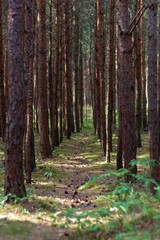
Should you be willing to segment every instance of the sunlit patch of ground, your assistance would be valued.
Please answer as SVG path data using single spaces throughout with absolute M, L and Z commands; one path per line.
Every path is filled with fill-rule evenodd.
M 117 177 L 107 177 L 97 181 L 95 185 L 86 189 L 80 191 L 79 188 L 91 178 L 115 169 L 116 147 L 117 136 L 115 135 L 113 139 L 113 150 L 111 163 L 107 164 L 105 158 L 102 154 L 100 143 L 94 134 L 90 124 L 80 133 L 72 135 L 71 140 L 65 139 L 59 148 L 55 148 L 52 159 L 42 159 L 39 152 L 38 143 L 38 138 L 36 137 L 37 170 L 32 174 L 32 185 L 27 186 L 27 190 L 28 200 L 12 205 L 0 205 L 0 239 L 7 240 L 35 239 L 40 240 L 76 239 L 117 239 L 114 237 L 119 235 L 119 239 L 134 239 L 133 236 L 138 235 L 139 239 L 144 239 L 145 231 L 152 232 L 147 236 L 157 236 L 157 231 L 158 220 L 143 216 L 142 210 L 134 209 L 133 213 L 124 217 L 122 213 L 121 216 L 112 205 L 112 197 L 106 199 L 105 196 L 116 188 L 117 184 Z M 148 136 L 146 133 L 142 135 L 143 139 L 143 148 L 138 149 L 138 159 L 146 159 L 148 162 Z M 3 183 L 4 165 L 2 161 L 0 163 L 0 195 L 2 201 L 3 199 Z M 148 176 L 148 167 L 143 165 L 138 166 L 140 172 L 145 172 Z M 106 207 L 109 207 L 113 213 L 111 216 L 105 215 Z M 152 201 L 153 207 L 158 208 L 157 201 Z M 135 189 L 141 187 L 140 185 L 135 185 Z M 3 150 L 1 154 L 3 160 Z M 83 218 L 82 214 L 87 214 Z M 4 148 L 3 143 L 0 147 Z

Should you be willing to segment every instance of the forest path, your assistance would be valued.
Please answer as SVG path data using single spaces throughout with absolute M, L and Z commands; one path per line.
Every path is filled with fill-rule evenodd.
M 52 158 L 43 160 L 40 156 L 38 144 L 36 145 L 37 159 L 37 170 L 33 174 L 32 185 L 27 187 L 28 200 L 13 206 L 9 205 L 3 206 L 0 210 L 0 231 L 1 229 L 0 239 L 7 240 L 18 240 L 22 239 L 31 240 L 35 239 L 38 240 L 48 240 L 71 239 L 70 236 L 71 229 L 64 229 L 61 225 L 69 212 L 76 211 L 80 213 L 86 210 L 94 209 L 97 207 L 95 201 L 98 195 L 104 192 L 105 188 L 103 184 L 97 185 L 97 188 L 91 189 L 86 189 L 79 191 L 78 188 L 84 184 L 92 176 L 96 176 L 106 171 L 106 168 L 113 168 L 113 165 L 108 166 L 105 162 L 105 160 L 102 154 L 100 143 L 95 136 L 91 127 L 84 127 L 81 133 L 73 134 L 70 140 L 66 139 L 63 142 L 60 147 L 56 148 Z M 61 224 L 55 223 L 55 218 L 60 215 Z

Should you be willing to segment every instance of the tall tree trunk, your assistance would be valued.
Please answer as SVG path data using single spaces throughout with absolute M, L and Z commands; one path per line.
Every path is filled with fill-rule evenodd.
M 146 131 L 148 130 L 147 111 L 147 103 L 146 88 L 146 84 L 147 86 L 146 81 L 147 83 L 146 74 L 146 48 L 145 44 L 146 30 L 145 21 L 146 21 L 144 17 L 142 19 L 142 66 L 141 64 L 142 70 L 141 69 L 142 77 L 142 118 L 143 126 L 143 130 Z
M 119 14 L 119 18 L 118 22 L 119 26 L 119 56 L 120 72 L 121 90 L 123 94 L 121 98 L 122 107 L 121 105 L 122 123 L 122 143 L 124 162 L 125 168 L 130 169 L 134 173 L 138 172 L 136 166 L 131 169 L 130 161 L 136 158 L 136 145 L 135 122 L 135 85 L 133 73 L 132 56 L 132 36 L 128 33 L 129 25 L 130 25 L 129 18 L 129 0 L 118 0 Z M 132 180 L 132 177 L 129 175 L 126 176 L 126 181 Z
M 24 20 L 22 10 L 23 12 L 23 2 L 20 0 L 15 1 L 9 0 L 8 3 L 8 107 L 7 118 L 6 133 L 6 137 L 5 144 L 6 142 L 5 161 L 5 180 L 4 189 L 5 195 L 10 194 L 8 193 L 15 194 L 19 197 L 24 197 L 26 194 L 24 183 L 23 170 L 22 164 L 23 160 L 23 143 L 25 120 L 25 84 L 23 74 L 23 37 L 23 24 Z
M 81 129 L 83 126 L 83 116 L 84 100 L 84 80 L 83 75 L 84 77 L 83 61 L 84 60 L 83 55 L 83 45 L 82 47 L 83 43 L 83 26 L 81 26 L 80 33 L 80 41 L 79 58 L 79 103 L 80 107 L 79 112 L 80 117 Z M 82 25 L 84 24 L 82 23 L 81 23 Z
M 70 139 L 72 131 L 73 125 L 72 127 L 73 115 L 73 107 L 72 90 L 72 85 L 71 66 L 71 48 L 70 50 L 71 44 L 71 33 L 70 12 L 71 10 L 70 5 L 71 7 L 70 2 L 69 0 L 65 0 L 65 68 L 66 86 L 66 103 L 65 107 L 66 115 L 66 135 L 68 139 Z
M 60 35 L 59 31 L 60 25 L 59 19 L 60 13 L 60 2 L 57 0 L 56 1 L 56 67 L 55 65 L 56 72 L 54 82 L 54 92 L 53 97 L 54 95 L 53 104 L 53 142 L 55 146 L 59 146 L 59 137 L 58 120 L 58 100 L 59 96 L 58 92 L 59 78 L 59 69 L 60 63 L 59 65 L 60 59 Z
M 35 163 L 34 143 L 33 138 L 34 140 L 33 125 L 33 96 L 34 78 L 33 67 L 34 61 L 35 43 L 34 39 L 35 35 L 35 7 L 34 0 L 27 0 L 25 4 L 25 37 L 24 48 L 25 54 L 24 71 L 24 75 L 25 81 L 27 85 L 26 101 L 27 106 L 26 125 L 25 147 L 25 165 L 26 179 L 27 183 L 31 183 L 31 173 L 36 166 Z
M 4 66 L 3 49 L 3 32 L 2 25 L 3 27 L 2 18 L 2 1 L 0 1 L 0 135 L 4 141 L 5 132 L 6 118 L 6 109 L 5 104 L 4 87 Z
M 64 61 L 63 62 L 64 53 L 63 32 L 64 28 L 63 17 L 63 10 L 62 0 L 59 1 L 60 6 L 60 10 L 59 21 L 58 20 L 60 27 L 59 31 L 60 36 L 59 37 L 60 48 L 59 65 L 60 63 L 59 70 L 59 125 L 60 131 L 59 129 L 60 134 L 59 139 L 60 143 L 62 142 L 63 138 L 63 104 L 64 100 L 63 91 L 63 87 L 64 83 L 63 78 L 64 71 L 63 67 Z
M 116 77 L 115 70 L 115 2 L 114 0 L 110 0 L 110 18 L 109 26 L 110 30 L 109 31 L 110 33 L 109 38 L 110 36 L 109 45 L 109 68 L 109 83 L 108 102 L 108 117 L 107 122 L 108 120 L 107 129 L 107 155 L 106 157 L 108 162 L 110 162 L 110 154 L 112 150 L 112 135 L 113 121 L 114 99 L 115 101 L 114 96 L 115 90 L 114 92 L 115 84 L 115 75 Z
M 54 111 L 53 107 L 54 97 L 53 77 L 54 72 L 53 65 L 53 23 L 52 25 L 53 17 L 53 5 L 52 0 L 50 0 L 49 5 L 49 39 L 49 52 L 48 69 L 48 82 L 49 90 L 48 88 L 49 96 L 49 101 L 50 119 L 50 129 L 51 141 L 52 147 L 53 149 L 55 145 L 54 140 Z
M 149 117 L 149 121 L 150 143 L 150 158 L 151 160 L 155 160 L 155 164 L 150 164 L 151 176 L 151 177 L 159 183 L 160 183 L 160 170 L 159 149 L 159 145 L 158 128 L 158 124 L 157 103 L 157 0 L 151 0 L 149 8 L 149 40 L 148 45 L 149 43 L 148 50 L 148 97 Z M 152 185 L 151 189 L 154 193 L 154 185 Z
M 120 78 L 121 76 L 120 68 L 119 55 L 119 49 L 120 49 L 119 45 L 119 41 L 117 41 L 117 67 L 118 65 L 117 72 L 117 90 L 118 106 L 118 120 L 119 124 L 118 129 L 118 138 L 117 149 L 116 162 L 117 170 L 121 168 L 123 168 L 123 160 L 122 137 L 122 110 L 121 112 L 122 105 L 122 101 L 121 103 L 123 93 L 121 88 L 122 82 Z
M 141 18 L 137 25 L 136 29 L 135 38 L 135 74 L 137 90 L 136 99 L 136 124 L 137 142 L 137 147 L 142 147 L 141 140 L 141 134 L 142 116 L 142 103 L 141 105 L 142 97 L 142 80 L 141 67 L 142 63 L 141 58 L 142 60 L 141 53 L 141 46 L 142 48 L 141 41 L 141 32 L 142 23 Z M 142 5 L 141 0 L 136 0 L 136 12 L 137 12 L 141 9 Z
M 75 121 L 76 131 L 79 132 L 80 132 L 80 115 L 79 117 L 80 111 L 80 105 L 79 100 L 80 88 L 79 90 L 80 85 L 79 81 L 80 81 L 79 69 L 80 65 L 79 61 L 80 45 L 80 27 L 79 14 L 80 10 L 79 8 L 79 4 L 77 1 L 75 4 L 75 25 L 74 30 L 75 28 L 74 35 L 74 64 L 75 72 L 74 76 L 75 80 Z
M 95 53 L 94 60 L 95 60 L 94 65 L 94 118 L 95 130 L 99 139 L 101 139 L 101 113 L 100 96 L 100 79 L 98 73 L 98 27 L 97 29 L 98 21 L 98 4 L 99 4 L 98 0 L 96 0 L 95 3 L 95 26 L 94 30 L 95 34 L 94 38 L 95 44 L 94 42 L 95 51 L 94 49 Z
M 38 8 L 38 118 L 39 124 L 40 144 L 40 150 L 43 157 L 48 157 L 52 155 L 52 152 L 49 140 L 49 131 L 48 114 L 47 93 L 47 86 L 46 59 L 46 22 L 45 24 L 46 19 L 45 15 L 46 5 L 46 1 L 42 0 L 38 0 L 37 6 Z

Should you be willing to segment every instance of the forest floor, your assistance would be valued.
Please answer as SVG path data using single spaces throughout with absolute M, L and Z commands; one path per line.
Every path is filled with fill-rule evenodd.
M 139 164 L 139 170 L 143 177 L 140 182 L 132 184 L 125 184 L 120 176 L 122 172 L 116 176 L 115 167 L 115 162 L 116 136 L 114 142 L 112 158 L 112 162 L 107 164 L 101 150 L 100 143 L 93 133 L 91 124 L 85 126 L 81 133 L 73 134 L 71 140 L 64 139 L 60 147 L 55 149 L 53 153 L 53 158 L 43 160 L 39 153 L 38 143 L 36 146 L 37 168 L 32 177 L 32 185 L 27 186 L 27 199 L 22 199 L 15 198 L 15 203 L 11 205 L 5 203 L 5 198 L 3 195 L 3 180 L 4 168 L 2 160 L 0 163 L 0 240 L 58 240 L 62 239 L 71 240 L 91 240 L 95 239 L 136 240 L 140 239 L 149 240 L 158 240 L 160 235 L 160 205 L 159 196 L 152 196 L 146 188 L 147 176 L 149 171 L 147 164 Z M 147 133 L 143 135 L 143 148 L 138 151 L 139 159 L 147 159 L 148 143 Z M 2 150 L 1 155 L 3 159 L 3 146 L 1 146 Z M 96 179 L 94 177 L 102 176 Z

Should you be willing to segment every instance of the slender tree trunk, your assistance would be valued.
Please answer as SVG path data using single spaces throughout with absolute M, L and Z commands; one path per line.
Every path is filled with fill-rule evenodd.
M 69 0 L 65 0 L 65 67 L 66 85 L 66 103 L 65 107 L 66 115 L 66 135 L 68 139 L 70 139 L 72 131 L 72 125 L 73 117 L 72 113 L 73 109 L 72 102 L 72 85 L 71 66 L 71 48 L 70 50 L 71 44 L 71 38 L 70 40 L 71 35 L 70 14 L 70 4 Z
M 5 104 L 4 87 L 4 66 L 3 49 L 3 31 L 2 26 L 3 24 L 2 19 L 3 21 L 2 14 L 2 1 L 0 1 L 0 135 L 4 141 L 5 132 L 6 118 L 6 109 Z
M 149 117 L 149 121 L 150 143 L 150 158 L 151 160 L 155 160 L 155 164 L 150 164 L 151 176 L 151 177 L 159 183 L 160 183 L 160 170 L 159 149 L 159 145 L 158 128 L 159 124 L 158 124 L 157 103 L 157 0 L 151 0 L 150 6 L 149 9 L 149 40 L 148 45 L 149 43 L 148 50 L 148 97 Z M 154 186 L 152 183 L 151 187 L 151 191 L 154 192 Z
M 63 139 L 63 104 L 64 100 L 63 91 L 63 87 L 64 83 L 63 78 L 64 73 L 63 64 L 64 64 L 63 61 L 64 51 L 63 34 L 64 27 L 63 20 L 63 10 L 64 10 L 62 5 L 62 1 L 60 0 L 60 13 L 59 17 L 60 31 L 59 29 L 60 33 L 59 41 L 60 43 L 60 54 L 59 65 L 60 63 L 59 69 L 60 73 L 59 71 L 59 115 L 60 121 L 59 119 L 60 129 L 59 131 L 60 133 L 59 139 L 60 143 L 61 143 Z
M 59 26 L 60 6 L 60 2 L 57 0 L 56 1 L 56 67 L 55 65 L 56 72 L 54 82 L 54 92 L 53 97 L 54 95 L 53 108 L 53 142 L 55 146 L 59 146 L 59 137 L 58 120 L 58 100 L 59 96 L 58 92 L 59 78 L 59 70 L 60 54 L 59 49 L 60 51 L 60 37 L 59 30 L 60 26 Z
M 79 102 L 80 108 L 79 113 L 80 117 L 81 129 L 83 126 L 83 116 L 84 100 L 84 80 L 83 75 L 84 77 L 83 61 L 84 60 L 83 55 L 83 45 L 82 47 L 83 43 L 83 26 L 81 26 L 80 33 L 80 44 L 79 61 L 79 86 L 80 84 L 79 89 Z
M 131 168 L 130 162 L 132 159 L 136 159 L 136 145 L 135 122 L 135 85 L 133 73 L 132 56 L 132 36 L 128 33 L 129 25 L 130 25 L 129 18 L 129 11 L 128 13 L 129 5 L 129 0 L 118 0 L 119 14 L 119 22 L 118 20 L 119 28 L 119 55 L 120 72 L 121 90 L 123 94 L 121 98 L 122 107 L 121 105 L 122 123 L 122 144 L 125 168 L 130 169 L 134 173 L 138 172 L 136 166 L 133 168 Z M 132 180 L 132 177 L 129 175 L 126 176 L 126 181 Z
M 95 51 L 94 62 L 95 60 L 94 67 L 94 112 L 95 126 L 95 130 L 99 139 L 101 139 L 101 116 L 100 93 L 100 79 L 98 71 L 98 26 L 97 28 L 98 22 L 98 8 L 99 4 L 98 0 L 96 0 L 95 3 L 95 30 L 94 28 L 95 34 L 95 40 L 94 38 L 95 44 Z
M 110 162 L 110 154 L 112 151 L 112 135 L 113 121 L 114 99 L 115 101 L 114 96 L 115 90 L 114 92 L 115 84 L 115 75 L 116 77 L 115 70 L 115 2 L 114 0 L 110 0 L 110 18 L 109 26 L 110 30 L 109 31 L 110 33 L 109 38 L 110 36 L 109 45 L 109 70 L 108 68 L 109 74 L 109 83 L 108 102 L 108 116 L 107 123 L 108 121 L 107 128 L 107 155 L 106 157 L 108 162 Z
M 27 106 L 26 125 L 25 147 L 25 165 L 26 179 L 27 183 L 31 183 L 31 173 L 36 166 L 35 164 L 34 143 L 33 138 L 34 140 L 33 125 L 33 96 L 34 78 L 34 74 L 33 69 L 34 61 L 35 43 L 34 39 L 35 35 L 35 5 L 33 0 L 28 0 L 25 4 L 25 39 L 24 46 L 25 56 L 24 71 L 24 75 L 25 81 L 27 85 L 27 91 L 26 95 L 27 95 L 26 101 Z
M 121 168 L 123 168 L 123 157 L 122 134 L 122 114 L 121 107 L 122 109 L 122 104 L 121 99 L 122 101 L 122 95 L 123 93 L 121 87 L 122 82 L 120 78 L 121 76 L 120 68 L 119 55 L 119 43 L 117 40 L 117 67 L 118 65 L 117 74 L 117 89 L 118 105 L 118 120 L 119 124 L 118 129 L 118 138 L 117 149 L 116 162 L 117 170 Z
M 47 76 L 46 69 L 47 71 L 46 60 L 46 30 L 45 23 L 46 19 L 45 17 L 46 1 L 42 0 L 38 0 L 38 5 L 37 3 L 38 11 L 38 118 L 39 124 L 40 144 L 40 150 L 43 157 L 48 157 L 52 155 L 52 152 L 49 140 L 49 131 L 48 114 L 47 93 Z
M 50 0 L 49 5 L 49 21 L 50 25 L 49 26 L 49 52 L 48 69 L 48 77 L 49 95 L 49 100 L 50 118 L 50 131 L 52 147 L 53 149 L 55 145 L 54 142 L 54 112 L 53 108 L 54 96 L 53 77 L 54 70 L 53 69 L 53 23 L 52 25 L 53 17 L 53 5 L 52 0 Z
M 147 111 L 147 103 L 146 88 L 146 84 L 147 86 L 146 81 L 147 83 L 146 78 L 146 54 L 145 39 L 146 33 L 145 20 L 143 16 L 142 21 L 142 31 L 143 29 L 142 36 L 142 71 L 141 69 L 142 75 L 142 116 L 143 126 L 143 130 L 146 131 L 148 130 Z
M 80 10 L 79 7 L 79 3 L 77 2 L 75 6 L 75 20 L 74 43 L 74 64 L 75 72 L 74 76 L 75 80 L 75 121 L 76 131 L 79 132 L 80 132 L 80 115 L 79 117 L 80 111 L 80 105 L 79 100 L 80 88 L 79 90 L 80 85 L 79 81 L 80 81 L 79 69 L 80 65 L 79 60 L 80 44 L 79 39 L 80 41 L 80 29 L 79 14 Z
M 137 147 L 142 147 L 141 140 L 141 134 L 142 116 L 142 103 L 141 105 L 142 97 L 142 81 L 141 66 L 142 64 L 141 59 L 141 46 L 142 48 L 141 41 L 141 34 L 140 30 L 142 25 L 142 21 L 140 20 L 137 25 L 136 29 L 135 38 L 135 74 L 137 86 L 136 104 L 136 124 L 137 142 Z M 136 0 L 136 12 L 138 12 L 141 8 L 142 5 L 141 0 Z
M 14 1 L 10 0 L 8 2 L 8 107 L 7 118 L 6 133 L 6 137 L 5 144 L 6 142 L 5 161 L 5 180 L 4 189 L 5 195 L 10 194 L 8 193 L 15 194 L 19 197 L 24 197 L 26 194 L 24 183 L 23 170 L 22 164 L 23 160 L 23 143 L 25 120 L 25 84 L 23 74 L 23 37 L 23 21 L 24 23 L 23 14 L 23 4 L 21 0 Z

